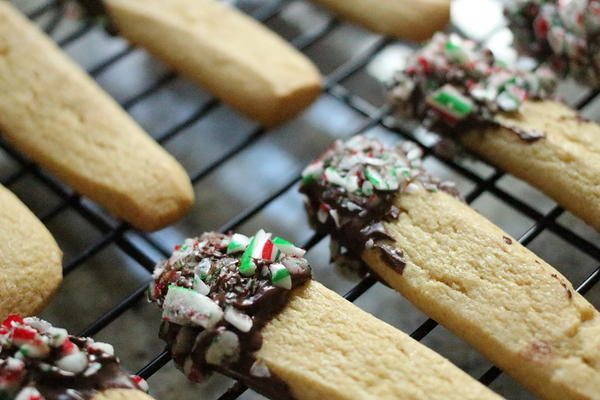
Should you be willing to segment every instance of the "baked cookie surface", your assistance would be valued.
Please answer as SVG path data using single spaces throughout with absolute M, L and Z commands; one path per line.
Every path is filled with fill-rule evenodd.
M 157 230 L 182 217 L 192 204 L 194 196 L 189 179 L 181 166 L 149 136 L 78 66 L 64 55 L 54 43 L 20 14 L 6 1 L 0 1 L 0 116 L 0 126 L 3 136 L 15 147 L 62 179 L 80 193 L 101 204 L 113 214 L 143 230 Z
M 421 168 L 420 150 L 407 142 L 396 147 L 388 147 L 375 140 L 358 135 L 345 143 L 339 141 L 304 170 L 302 191 L 309 197 L 309 211 L 320 231 L 330 233 L 353 256 L 366 262 L 370 271 L 384 282 L 401 293 L 417 307 L 466 341 L 536 394 L 545 399 L 598 399 L 597 385 L 600 381 L 600 313 L 576 291 L 564 276 L 461 201 L 448 183 L 438 181 Z
M 317 98 L 321 90 L 321 78 L 317 69 L 309 59 L 269 29 L 233 7 L 226 6 L 214 0 L 107 0 L 106 5 L 120 33 L 134 43 L 143 47 L 175 69 L 208 89 L 223 101 L 267 126 L 274 126 L 294 117 Z
M 17 197 L 4 187 L 0 185 L 0 319 L 4 319 L 8 315 L 12 313 L 20 313 L 24 315 L 33 315 L 41 311 L 58 289 L 62 281 L 62 253 L 53 237 L 43 224 L 34 215 Z
M 239 380 L 265 396 L 277 400 L 336 399 L 497 399 L 501 398 L 443 358 L 400 331 L 373 317 L 310 278 L 311 269 L 303 250 L 282 239 L 260 230 L 252 237 L 236 234 L 206 233 L 195 239 L 188 239 L 166 260 L 156 265 L 150 298 L 163 309 L 160 337 L 165 340 L 176 363 L 190 380 L 201 381 L 214 370 Z
M 450 21 L 450 0 L 417 0 L 413 1 L 391 0 L 312 0 L 326 7 L 343 17 L 357 24 L 376 32 L 405 39 L 421 41 L 427 40 L 437 31 L 443 30 Z

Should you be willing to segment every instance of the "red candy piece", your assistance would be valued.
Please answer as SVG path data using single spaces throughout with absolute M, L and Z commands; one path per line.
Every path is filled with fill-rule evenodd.
M 538 17 L 534 23 L 534 29 L 537 35 L 542 37 L 546 35 L 548 33 L 550 26 L 547 20 Z
M 68 339 L 66 339 L 63 344 L 62 347 L 62 352 L 67 355 L 73 354 L 79 350 L 77 346 L 72 342 Z
M 13 327 L 13 323 L 24 324 L 24 320 L 17 314 L 11 314 L 2 322 L 2 326 L 9 328 Z
M 13 340 L 33 341 L 36 337 L 37 332 L 34 330 L 26 328 L 15 328 L 13 332 Z
M 262 259 L 269 260 L 271 259 L 273 250 L 273 243 L 271 240 L 267 240 L 262 250 Z

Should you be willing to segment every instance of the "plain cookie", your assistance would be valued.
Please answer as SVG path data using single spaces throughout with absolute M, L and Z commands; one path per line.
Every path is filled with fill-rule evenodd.
M 313 0 L 343 17 L 375 32 L 400 38 L 418 41 L 423 41 L 428 39 L 436 32 L 444 29 L 450 21 L 450 0 L 444 0 L 317 0 Z
M 104 92 L 42 32 L 20 14 L 8 2 L 1 0 L 0 5 L 0 126 L 5 138 L 18 149 L 65 181 L 77 191 L 102 205 L 112 213 L 140 229 L 150 231 L 162 228 L 181 218 L 191 206 L 194 197 L 190 181 L 182 167 L 150 137 Z
M 263 331 L 264 340 L 263 346 L 256 354 L 257 358 L 264 361 L 276 374 L 286 380 L 297 398 L 304 400 L 402 399 L 421 400 L 478 399 L 498 399 L 502 398 L 453 365 L 447 360 L 402 332 L 368 314 L 315 281 L 311 281 L 307 286 L 296 289 L 287 306 Z
M 574 290 L 570 282 L 557 271 L 489 221 L 463 203 L 442 192 L 433 193 L 421 192 L 401 195 L 395 204 L 404 210 L 397 222 L 384 224 L 394 240 L 393 245 L 406 253 L 407 264 L 402 274 L 394 272 L 379 256 L 379 252 L 367 251 L 363 258 L 376 273 L 424 312 L 471 344 L 497 365 L 543 399 L 600 400 L 600 313 L 583 297 Z
M 267 28 L 233 7 L 225 6 L 213 0 L 104 0 L 116 24 L 120 33 L 134 43 L 143 47 L 178 71 L 208 89 L 224 102 L 269 127 L 276 125 L 294 117 L 317 98 L 321 89 L 321 78 L 319 72 L 309 59 Z
M 480 155 L 494 164 L 538 188 L 570 212 L 584 220 L 600 231 L 600 127 L 597 123 L 586 120 L 564 104 L 552 101 L 525 102 L 517 115 L 495 117 L 506 123 L 528 131 L 538 131 L 546 133 L 546 137 L 532 143 L 523 142 L 511 131 L 501 127 L 471 130 L 458 136 L 459 141 L 472 151 Z
M 18 198 L 4 187 L 0 185 L 0 321 L 12 313 L 20 313 L 24 315 L 32 315 L 38 313 L 47 304 L 59 287 L 62 281 L 62 253 L 54 239 L 48 230 Z

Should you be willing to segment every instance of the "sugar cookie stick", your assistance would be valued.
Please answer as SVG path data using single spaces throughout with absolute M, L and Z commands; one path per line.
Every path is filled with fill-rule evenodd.
M 305 170 L 303 190 L 310 198 L 309 207 L 320 230 L 330 232 L 352 254 L 363 259 L 377 276 L 402 294 L 424 312 L 475 347 L 497 365 L 543 399 L 580 400 L 600 400 L 600 313 L 574 290 L 570 282 L 556 270 L 454 196 L 450 184 L 438 182 L 421 169 L 419 151 L 406 143 L 404 148 L 386 148 L 378 141 L 359 136 L 346 143 L 338 142 Z
M 541 101 L 525 102 L 517 115 L 495 117 L 503 123 L 481 129 L 472 129 L 458 136 L 459 141 L 469 149 L 501 168 L 522 179 L 541 190 L 569 211 L 600 231 L 600 127 L 597 123 L 585 120 L 577 113 L 562 103 L 547 100 Z M 531 143 L 524 143 L 514 133 L 512 128 L 504 128 L 502 124 L 525 131 L 545 132 L 545 138 Z
M 344 400 L 358 399 L 399 400 L 502 399 L 443 358 L 400 331 L 375 318 L 311 279 L 311 271 L 303 250 L 262 230 L 250 238 L 240 234 L 206 233 L 196 239 L 189 239 L 166 260 L 156 267 L 150 297 L 163 308 L 162 338 L 166 341 L 176 363 L 191 380 L 200 381 L 214 369 L 242 381 L 255 390 L 273 399 L 317 400 L 321 399 Z
M 105 0 L 106 5 L 120 33 L 134 43 L 143 47 L 178 71 L 210 90 L 220 99 L 267 126 L 277 125 L 295 116 L 316 99 L 320 92 L 321 78 L 315 66 L 303 55 L 268 29 L 236 9 L 220 4 L 214 0 Z
M 5 138 L 18 149 L 65 181 L 79 192 L 106 207 L 110 212 L 143 230 L 157 230 L 184 216 L 193 201 L 193 193 L 189 179 L 180 165 L 136 124 L 132 119 L 47 37 L 21 15 L 8 2 L 1 0 L 0 5 L 0 128 Z
M 17 400 L 57 400 L 61 399 L 118 400 L 153 400 L 146 393 L 148 389 L 147 383 L 139 376 L 130 375 L 122 369 L 111 345 L 86 338 L 72 336 L 64 329 L 54 327 L 48 322 L 35 317 L 22 318 L 16 314 L 12 314 L 3 321 L 0 330 L 0 397 Z
M 600 231 L 600 125 L 587 121 L 563 104 L 547 99 L 553 88 L 553 82 L 543 69 L 535 73 L 520 71 L 499 65 L 490 52 L 476 50 L 473 43 L 454 36 L 439 34 L 425 47 L 411 56 L 407 66 L 397 74 L 391 86 L 391 94 L 402 115 L 422 119 L 433 130 L 450 136 L 484 158 L 545 192 L 562 206 Z
M 62 253 L 54 239 L 47 229 L 19 199 L 4 187 L 0 185 L 0 320 L 4 318 L 11 313 L 20 313 L 26 315 L 32 315 L 38 313 L 48 302 L 58 288 L 62 280 Z
M 376 32 L 405 39 L 420 41 L 427 40 L 436 32 L 444 29 L 449 22 L 450 16 L 450 0 L 417 0 L 413 1 L 407 0 L 312 0 L 316 3 L 320 4 L 347 19 L 357 24 Z

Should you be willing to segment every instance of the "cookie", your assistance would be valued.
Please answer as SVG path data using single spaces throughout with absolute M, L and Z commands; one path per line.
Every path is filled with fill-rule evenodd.
M 321 77 L 315 66 L 303 55 L 261 24 L 234 8 L 220 4 L 214 0 L 105 0 L 106 5 L 120 33 L 134 43 L 143 47 L 178 71 L 206 88 L 222 101 L 269 127 L 279 124 L 295 116 L 315 100 L 321 92 Z
M 597 143 L 600 136 L 600 125 L 586 120 L 566 106 L 550 99 L 556 83 L 547 70 L 541 69 L 534 74 L 500 65 L 489 51 L 476 49 L 474 43 L 453 35 L 438 34 L 429 44 L 410 57 L 406 67 L 397 73 L 390 87 L 391 96 L 401 116 L 423 120 L 426 126 L 463 144 L 470 150 L 543 191 L 562 206 L 594 227 L 600 230 L 600 179 L 600 147 Z
M 600 231 L 600 143 L 600 127 L 597 123 L 586 120 L 577 113 L 562 103 L 548 100 L 537 102 L 525 102 L 517 115 L 496 117 L 503 125 L 469 130 L 458 136 L 459 140 L 467 148 L 502 169 L 520 178 L 541 190 L 563 207 Z M 523 131 L 544 132 L 545 138 L 526 145 L 514 135 L 512 126 Z
M 376 276 L 403 295 L 426 314 L 462 338 L 542 399 L 600 400 L 600 313 L 577 292 L 566 278 L 507 234 L 458 199 L 451 184 L 437 181 L 421 168 L 418 148 L 405 144 L 401 147 L 387 148 L 378 141 L 359 136 L 346 143 L 339 142 L 305 170 L 302 191 L 308 195 L 311 215 L 320 230 L 331 233 L 352 256 L 362 258 Z
M 32 315 L 38 313 L 48 302 L 57 290 L 62 280 L 62 253 L 54 239 L 47 229 L 19 199 L 4 187 L 0 186 L 0 321 L 11 313 L 20 313 L 24 315 Z
M 149 387 L 142 377 L 128 374 L 119 364 L 119 359 L 115 356 L 113 346 L 106 343 L 96 342 L 92 339 L 72 336 L 65 329 L 53 327 L 50 323 L 35 317 L 22 318 L 16 314 L 12 314 L 3 321 L 0 329 L 0 397 L 18 400 L 78 400 L 82 399 L 99 400 L 152 400 L 146 393 Z
M 157 265 L 149 297 L 163 309 L 163 322 L 160 335 L 166 342 L 177 366 L 192 380 L 201 381 L 214 370 L 240 380 L 256 391 L 272 399 L 315 400 L 325 398 L 335 400 L 368 399 L 497 399 L 501 398 L 443 358 L 406 335 L 372 316 L 311 279 L 311 269 L 302 249 L 285 240 L 260 230 L 252 237 L 236 234 L 206 233 L 179 246 L 170 258 Z
M 104 92 L 46 36 L 5 1 L 0 1 L 0 127 L 6 140 L 29 157 L 62 179 L 80 193 L 103 205 L 108 211 L 139 229 L 150 231 L 166 226 L 182 217 L 193 203 L 193 192 L 189 179 L 180 165 L 150 137 Z
M 444 29 L 450 21 L 450 0 L 425 0 L 409 1 L 387 0 L 312 0 L 316 3 L 328 8 L 340 16 L 375 32 L 404 39 L 419 41 L 427 40 L 436 32 Z
M 574 0 L 568 1 L 548 0 L 512 0 L 504 3 L 509 26 L 513 32 L 516 43 L 523 52 L 536 58 L 549 66 L 563 77 L 570 76 L 577 80 L 582 84 L 596 88 L 600 87 L 600 43 L 597 38 L 600 31 L 600 0 Z

